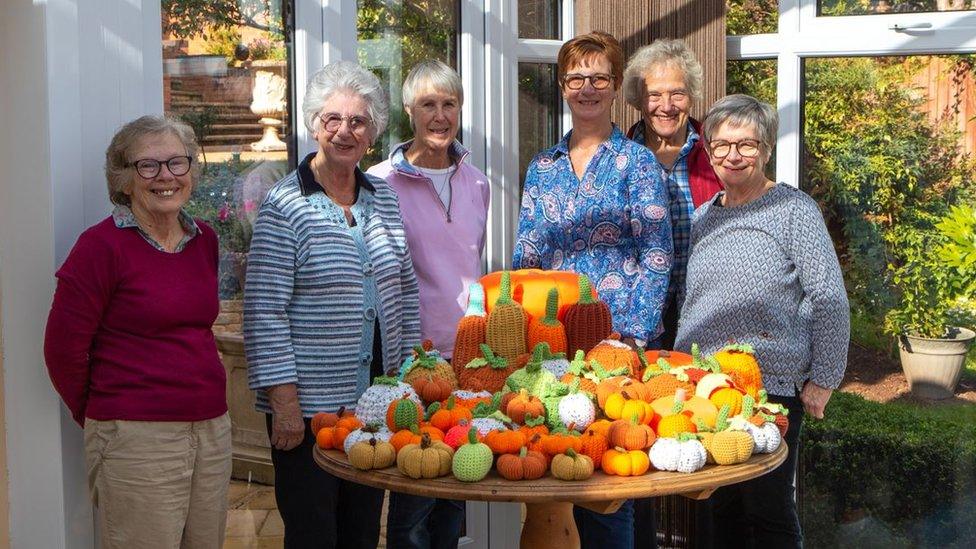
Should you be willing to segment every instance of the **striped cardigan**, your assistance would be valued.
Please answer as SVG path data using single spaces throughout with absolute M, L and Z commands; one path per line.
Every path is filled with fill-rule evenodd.
M 352 408 L 369 383 L 373 318 L 378 318 L 382 337 L 384 370 L 399 366 L 420 339 L 418 286 L 406 242 L 397 197 L 384 180 L 356 172 L 361 183 L 358 201 L 351 209 L 357 223 L 355 230 L 347 226 L 343 211 L 321 192 L 303 192 L 301 166 L 269 190 L 257 217 L 249 254 L 244 299 L 244 336 L 250 388 L 257 391 L 256 407 L 259 412 L 271 412 L 265 387 L 294 383 L 298 388 L 300 406 L 305 417 L 341 406 Z M 362 230 L 358 245 L 353 233 Z M 368 275 L 374 277 L 375 285 L 366 283 Z M 369 255 L 363 262 L 361 253 Z

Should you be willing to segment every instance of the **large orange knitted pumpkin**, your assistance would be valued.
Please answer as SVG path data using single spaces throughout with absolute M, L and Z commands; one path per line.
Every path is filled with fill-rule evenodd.
M 521 303 L 526 312 L 533 317 L 544 317 L 546 312 L 546 305 L 549 289 L 554 287 L 558 290 L 560 309 L 579 300 L 579 291 L 578 274 L 567 271 L 554 271 L 534 269 L 522 269 L 510 271 L 512 290 L 520 286 L 522 295 Z M 482 277 L 480 281 L 486 292 L 488 312 L 492 309 L 500 294 L 501 271 L 491 273 Z M 598 298 L 594 290 L 592 298 Z

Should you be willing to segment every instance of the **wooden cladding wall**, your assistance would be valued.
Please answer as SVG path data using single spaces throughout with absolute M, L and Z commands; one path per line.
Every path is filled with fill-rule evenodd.
M 709 105 L 725 94 L 725 65 L 726 61 L 725 30 L 725 0 L 576 0 L 575 9 L 577 35 L 599 29 L 610 33 L 620 41 L 628 58 L 638 49 L 658 38 L 679 38 L 685 40 L 698 57 L 704 71 L 703 102 L 692 109 L 692 115 L 700 119 Z M 639 118 L 639 113 L 624 102 L 621 92 L 614 107 L 613 120 L 625 130 Z

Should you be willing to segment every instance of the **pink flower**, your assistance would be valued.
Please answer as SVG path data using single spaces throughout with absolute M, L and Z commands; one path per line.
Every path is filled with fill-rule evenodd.
M 252 199 L 246 199 L 243 204 L 244 212 L 249 213 L 255 211 L 257 207 L 256 201 Z
M 218 213 L 218 220 L 222 222 L 226 222 L 229 218 L 231 213 L 230 207 L 228 203 L 225 203 L 220 209 Z

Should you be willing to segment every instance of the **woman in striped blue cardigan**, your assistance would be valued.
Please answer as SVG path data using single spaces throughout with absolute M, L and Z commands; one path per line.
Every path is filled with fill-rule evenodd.
M 373 376 L 400 365 L 420 338 L 418 285 L 408 250 L 396 195 L 383 180 L 362 173 L 357 164 L 388 121 L 388 106 L 382 86 L 374 75 L 349 61 L 323 67 L 309 82 L 303 106 L 304 120 L 319 147 L 270 190 L 258 214 L 251 245 L 244 298 L 244 333 L 250 387 L 256 391 L 256 410 L 266 413 L 274 467 L 276 500 L 285 526 L 285 547 L 376 547 L 383 492 L 332 477 L 313 463 L 311 449 L 315 439 L 308 423 L 316 412 L 354 406 Z

